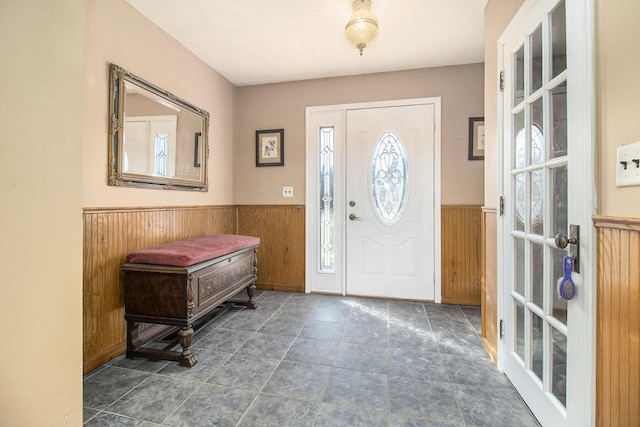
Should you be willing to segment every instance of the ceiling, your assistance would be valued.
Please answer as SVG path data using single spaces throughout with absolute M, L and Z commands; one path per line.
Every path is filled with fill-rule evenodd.
M 135 8 L 230 81 L 239 86 L 413 69 L 483 62 L 483 24 L 484 10 L 487 0 L 373 0 L 372 12 L 378 16 L 379 34 L 377 41 L 360 56 L 357 49 L 348 45 L 344 37 L 344 25 L 352 13 L 351 0 L 126 0 Z

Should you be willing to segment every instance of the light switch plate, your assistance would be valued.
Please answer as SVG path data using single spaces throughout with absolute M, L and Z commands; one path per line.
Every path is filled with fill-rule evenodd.
M 640 185 L 640 142 L 635 142 L 633 143 L 624 145 L 617 147 L 616 161 L 617 167 L 616 186 L 629 186 Z
M 283 186 L 282 189 L 282 197 L 289 198 L 293 197 L 293 187 L 291 186 Z

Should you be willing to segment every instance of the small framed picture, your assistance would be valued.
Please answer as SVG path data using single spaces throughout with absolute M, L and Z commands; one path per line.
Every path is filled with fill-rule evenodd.
M 484 122 L 484 117 L 473 117 L 469 119 L 469 151 L 468 160 L 484 160 L 485 139 Z
M 256 166 L 284 166 L 284 129 L 274 129 L 270 130 L 260 130 L 256 131 Z

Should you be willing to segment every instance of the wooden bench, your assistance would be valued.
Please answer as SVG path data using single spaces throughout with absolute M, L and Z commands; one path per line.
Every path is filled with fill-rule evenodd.
M 197 361 L 189 349 L 194 331 L 194 323 L 220 314 L 238 303 L 255 310 L 254 296 L 257 273 L 257 261 L 256 254 L 260 241 L 258 237 L 235 235 L 212 235 L 139 249 L 128 254 L 126 263 L 121 267 L 124 287 L 125 317 L 127 324 L 127 358 L 142 357 L 174 361 L 188 367 L 194 366 Z M 249 297 L 247 301 L 229 300 L 244 289 Z M 182 352 L 170 350 L 179 342 L 182 348 Z

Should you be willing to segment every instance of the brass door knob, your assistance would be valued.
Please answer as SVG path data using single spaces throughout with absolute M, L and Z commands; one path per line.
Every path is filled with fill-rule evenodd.
M 577 238 L 573 237 L 574 238 L 570 238 L 560 233 L 555 236 L 555 243 L 558 248 L 562 249 L 566 248 L 568 244 L 573 244 L 573 245 L 577 244 Z

